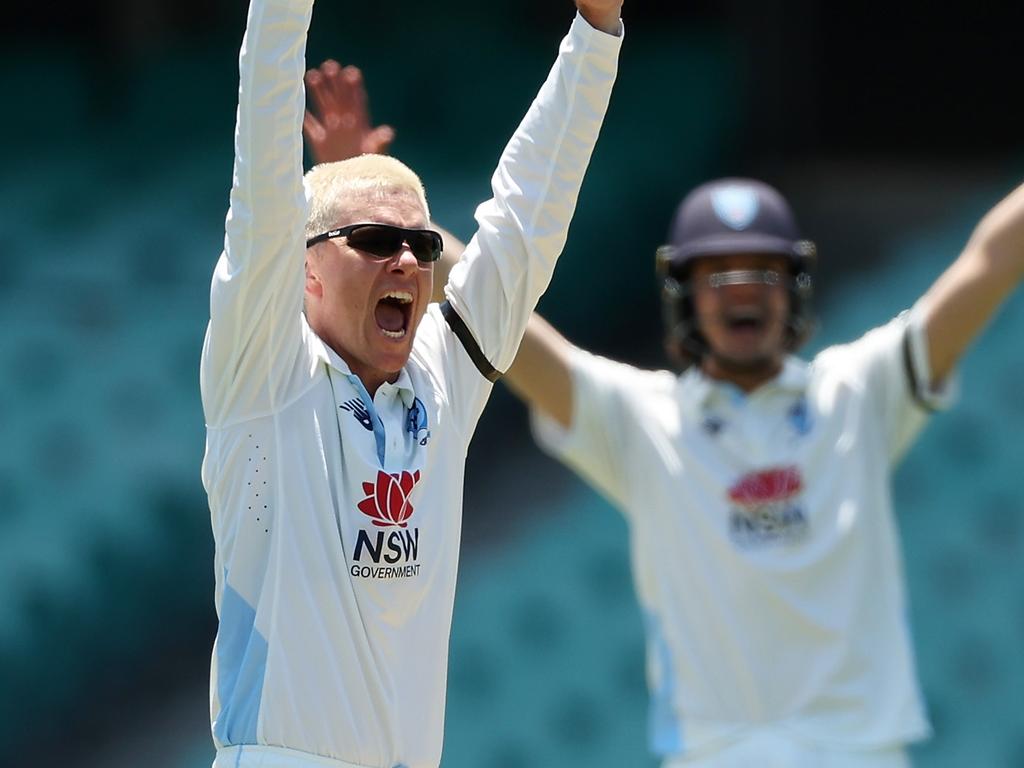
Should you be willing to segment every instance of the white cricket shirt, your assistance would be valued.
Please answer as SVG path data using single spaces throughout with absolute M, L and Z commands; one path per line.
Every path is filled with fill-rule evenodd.
M 310 330 L 302 314 L 305 204 L 302 180 L 303 53 L 313 0 L 253 0 L 241 53 L 235 169 L 224 251 L 213 274 L 210 322 L 202 356 L 202 396 L 208 431 L 203 471 L 216 545 L 216 602 L 220 623 L 212 664 L 211 701 L 214 740 L 219 748 L 233 746 L 231 766 L 261 760 L 260 747 L 284 747 L 320 766 L 325 758 L 373 768 L 438 766 L 441 752 L 449 634 L 459 549 L 465 453 L 490 388 L 434 304 L 419 327 L 411 358 L 395 383 L 381 385 L 372 400 L 347 365 Z M 621 39 L 594 30 L 578 16 L 561 46 L 553 71 L 503 154 L 492 180 L 494 197 L 476 210 L 479 229 L 446 287 L 448 299 L 495 368 L 509 366 L 535 302 L 548 284 L 609 99 Z
M 927 410 L 946 398 L 909 382 L 930 382 L 923 333 L 910 312 L 854 342 L 825 350 L 809 364 L 790 357 L 778 377 L 748 395 L 693 368 L 682 374 L 643 371 L 575 350 L 573 359 L 574 413 L 570 431 L 535 414 L 535 431 L 542 444 L 573 467 L 624 512 L 630 525 L 632 570 L 647 629 L 647 673 L 651 696 L 650 739 L 653 752 L 667 757 L 731 741 L 756 726 L 774 725 L 816 743 L 851 749 L 891 747 L 924 737 L 929 731 L 916 678 L 906 610 L 901 558 L 890 493 L 891 468 L 924 423 Z

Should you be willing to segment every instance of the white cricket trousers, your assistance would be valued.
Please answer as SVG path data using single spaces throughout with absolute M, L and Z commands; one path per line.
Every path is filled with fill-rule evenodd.
M 212 768 L 367 768 L 364 766 L 290 749 L 259 745 L 243 745 L 218 749 Z
M 911 768 L 910 760 L 903 748 L 859 751 L 849 750 L 841 751 L 824 747 L 800 739 L 790 734 L 776 730 L 758 730 L 724 746 L 707 751 L 701 750 L 691 755 L 666 759 L 661 768 Z

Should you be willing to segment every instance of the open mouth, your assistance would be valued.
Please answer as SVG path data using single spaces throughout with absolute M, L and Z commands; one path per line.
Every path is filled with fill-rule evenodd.
M 387 292 L 378 302 L 375 308 L 375 319 L 379 328 L 384 335 L 395 340 L 404 338 L 408 332 L 413 304 L 413 296 L 407 291 L 393 290 Z
M 766 319 L 764 313 L 754 310 L 747 311 L 739 311 L 728 314 L 725 318 L 725 323 L 729 330 L 736 332 L 752 333 L 762 331 L 766 324 Z

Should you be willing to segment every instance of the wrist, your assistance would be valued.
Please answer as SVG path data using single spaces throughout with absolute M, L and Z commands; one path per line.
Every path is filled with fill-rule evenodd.
M 621 3 L 617 4 L 610 8 L 606 7 L 591 7 L 579 2 L 577 8 L 582 18 L 594 29 L 613 36 L 620 36 L 622 27 L 620 17 Z

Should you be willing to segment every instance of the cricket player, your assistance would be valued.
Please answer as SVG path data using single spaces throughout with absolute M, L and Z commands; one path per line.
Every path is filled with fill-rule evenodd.
M 578 12 L 545 84 L 500 159 L 492 181 L 493 197 L 476 211 L 479 230 L 446 281 L 444 304 L 429 304 L 434 266 L 442 252 L 442 237 L 431 228 L 422 184 L 413 172 L 393 158 L 370 155 L 302 171 L 304 49 L 313 0 L 252 0 L 241 55 L 234 172 L 224 251 L 215 269 L 201 371 L 202 397 L 208 432 L 203 470 L 216 546 L 216 601 L 220 622 L 212 663 L 211 708 L 217 767 L 435 768 L 441 755 L 448 645 L 460 537 L 464 459 L 475 425 L 492 388 L 493 371 L 510 365 L 530 313 L 549 282 L 609 100 L 621 41 L 620 0 L 575 0 Z
M 907 312 L 851 343 L 824 350 L 809 363 L 794 356 L 815 325 L 811 307 L 815 246 L 801 237 L 789 204 L 774 188 L 755 180 L 733 178 L 706 183 L 683 199 L 670 230 L 671 242 L 657 252 L 668 350 L 676 371 L 645 371 L 590 354 L 574 346 L 537 315 L 531 319 L 517 357 L 504 379 L 531 408 L 538 440 L 623 510 L 629 524 L 635 585 L 646 623 L 651 748 L 666 767 L 907 768 L 906 746 L 930 734 L 915 669 L 890 483 L 892 469 L 933 412 L 950 404 L 955 363 L 1024 276 L 1024 185 L 984 216 L 958 259 Z M 312 152 L 321 158 L 363 139 L 385 149 L 394 131 L 369 126 L 360 72 L 329 62 L 306 75 L 315 102 L 305 130 Z M 442 270 L 460 246 L 451 238 Z
M 671 229 L 671 242 L 658 252 L 667 347 L 683 372 L 644 371 L 580 351 L 539 318 L 534 320 L 507 380 L 531 407 L 538 440 L 622 509 L 630 525 L 634 582 L 646 623 L 651 747 L 668 768 L 754 766 L 849 768 L 901 768 L 910 764 L 904 746 L 930 734 L 915 671 L 890 479 L 893 468 L 933 411 L 949 403 L 951 375 L 965 349 L 1024 275 L 1024 186 L 1018 188 L 981 221 L 961 255 L 911 309 L 851 343 L 826 349 L 808 363 L 794 355 L 810 331 L 814 245 L 800 237 L 790 206 L 774 188 L 750 179 L 720 179 L 697 188 L 682 201 Z

